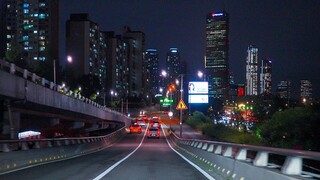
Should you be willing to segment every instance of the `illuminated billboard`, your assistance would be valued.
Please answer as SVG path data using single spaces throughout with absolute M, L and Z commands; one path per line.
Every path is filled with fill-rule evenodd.
M 189 102 L 188 100 L 188 103 L 208 103 L 208 95 L 189 95 L 188 98 Z
M 208 82 L 201 81 L 199 82 L 189 82 L 188 87 L 188 93 L 191 94 L 208 94 Z

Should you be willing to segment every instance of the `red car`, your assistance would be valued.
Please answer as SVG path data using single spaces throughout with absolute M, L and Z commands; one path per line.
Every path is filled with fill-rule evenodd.
M 130 133 L 141 133 L 142 131 L 141 126 L 137 124 L 134 124 L 130 126 Z

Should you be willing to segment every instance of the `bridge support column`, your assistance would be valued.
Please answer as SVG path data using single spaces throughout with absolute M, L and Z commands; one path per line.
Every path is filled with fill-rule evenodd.
M 12 139 L 18 139 L 18 135 L 20 128 L 20 113 L 18 112 L 12 112 L 11 107 L 11 106 L 9 103 L 5 106 L 7 107 L 7 111 L 5 111 L 2 113 L 1 124 L 1 134 L 5 136 L 9 136 L 11 140 Z
M 60 119 L 58 118 L 51 118 L 50 121 L 50 126 L 54 126 L 59 124 L 60 123 Z
M 81 128 L 85 126 L 85 123 L 83 122 L 74 122 L 73 124 L 73 128 L 78 129 L 76 128 Z

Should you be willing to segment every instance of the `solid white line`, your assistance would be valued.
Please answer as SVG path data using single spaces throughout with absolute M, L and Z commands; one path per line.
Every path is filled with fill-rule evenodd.
M 125 157 L 119 161 L 117 162 L 102 173 L 93 179 L 94 180 L 99 180 L 105 176 L 110 172 L 121 163 L 124 161 L 128 158 L 139 149 L 142 144 L 145 137 L 147 131 L 145 130 L 144 136 L 143 137 L 138 147 L 136 147 L 134 151 L 133 151 Z M 149 124 L 148 124 L 146 129 L 148 129 Z
M 198 166 L 189 160 L 181 154 L 174 149 L 169 142 L 166 136 L 163 127 L 162 129 L 163 133 L 167 142 L 167 143 L 172 150 L 176 153 L 183 159 L 186 161 L 201 173 L 207 178 L 211 180 L 215 180 L 215 179 L 202 169 Z

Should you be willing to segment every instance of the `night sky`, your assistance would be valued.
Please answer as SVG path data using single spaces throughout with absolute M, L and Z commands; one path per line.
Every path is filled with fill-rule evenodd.
M 298 97 L 300 79 L 308 79 L 312 81 L 314 97 L 320 98 L 320 0 L 230 0 L 226 1 L 210 0 L 64 0 L 59 2 L 61 7 L 61 57 L 65 57 L 65 23 L 71 13 L 88 13 L 91 20 L 99 24 L 103 31 L 114 31 L 121 35 L 122 26 L 126 25 L 130 26 L 132 30 L 141 31 L 146 34 L 147 48 L 157 48 L 160 55 L 161 66 L 163 66 L 166 54 L 170 47 L 178 47 L 183 60 L 187 61 L 188 67 L 188 73 L 194 73 L 198 70 L 204 70 L 205 34 L 206 13 L 217 12 L 225 9 L 230 15 L 230 51 L 230 70 L 235 73 L 235 83 L 245 83 L 245 63 L 247 47 L 252 43 L 259 48 L 259 59 L 269 57 L 273 62 L 272 84 L 274 92 L 279 81 L 287 79 L 292 81 L 294 97 Z

